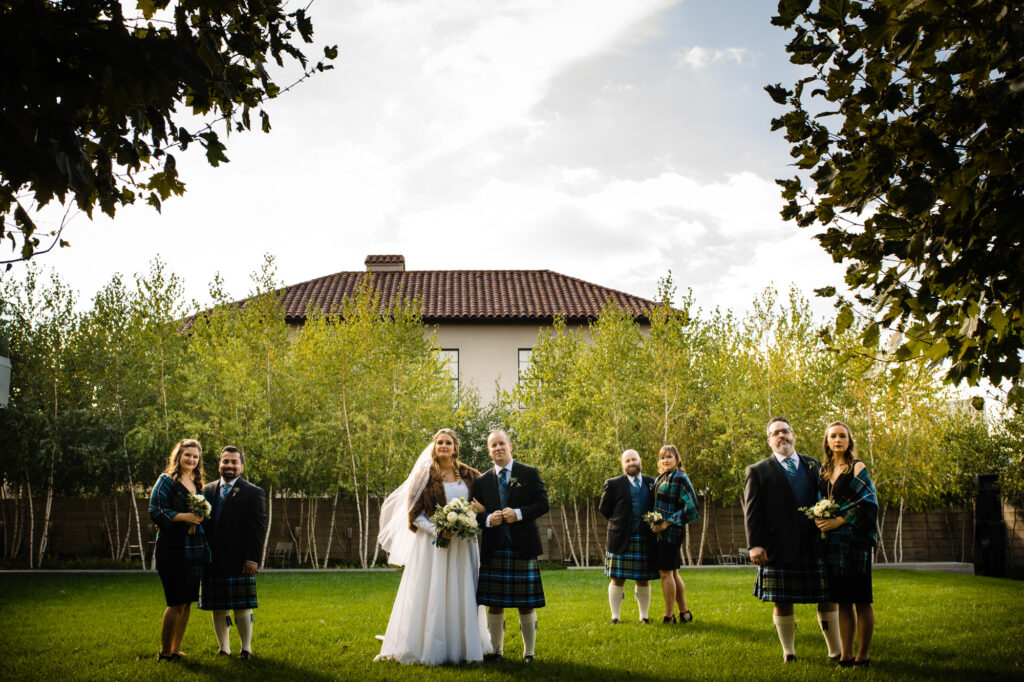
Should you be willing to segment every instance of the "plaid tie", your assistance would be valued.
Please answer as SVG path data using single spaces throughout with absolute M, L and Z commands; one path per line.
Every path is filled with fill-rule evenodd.
M 640 478 L 638 477 L 633 480 L 633 487 L 639 489 L 640 487 Z
M 225 484 L 227 485 L 222 485 L 220 491 L 218 500 L 218 504 L 223 503 L 231 489 L 232 486 L 229 484 Z
M 499 479 L 503 485 L 508 485 L 508 469 L 502 468 L 499 474 Z
M 797 475 L 797 465 L 792 456 L 784 460 L 785 469 L 787 474 L 791 480 L 795 480 Z

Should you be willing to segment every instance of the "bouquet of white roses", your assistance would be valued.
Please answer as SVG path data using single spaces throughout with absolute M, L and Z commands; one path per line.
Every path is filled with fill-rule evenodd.
M 197 515 L 203 520 L 209 518 L 212 511 L 212 507 L 203 494 L 189 494 L 188 501 L 189 512 Z M 189 529 L 188 534 L 194 534 L 196 526 L 192 525 Z
M 469 502 L 464 498 L 458 498 L 443 506 L 438 505 L 430 520 L 435 523 L 437 532 L 434 542 L 436 546 L 443 548 L 448 546 L 452 537 L 459 537 L 470 538 L 478 535 L 480 531 L 475 512 Z
M 641 519 L 648 524 L 653 532 L 655 526 L 664 521 L 662 514 L 657 511 L 648 511 Z M 661 533 L 656 531 L 656 536 L 659 541 L 661 538 Z
M 822 499 L 812 506 L 799 508 L 798 510 L 804 513 L 810 520 L 821 519 L 829 519 L 834 518 L 839 515 L 840 507 L 835 501 L 828 497 Z M 821 539 L 825 539 L 826 534 L 823 530 L 821 534 Z

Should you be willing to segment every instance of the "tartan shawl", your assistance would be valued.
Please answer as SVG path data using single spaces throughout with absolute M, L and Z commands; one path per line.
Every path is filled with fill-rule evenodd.
M 863 574 L 869 570 L 871 561 L 871 548 L 877 545 L 878 539 L 877 519 L 878 515 L 878 504 L 875 488 L 865 467 L 859 474 L 850 477 L 846 486 L 835 493 L 835 501 L 841 506 L 838 515 L 846 519 L 847 523 L 827 534 L 827 563 L 832 573 L 842 575 L 851 571 L 856 574 Z
M 169 474 L 162 473 L 155 484 L 151 493 L 149 512 L 151 520 L 158 526 L 161 532 L 170 530 L 175 516 L 189 511 L 188 494 L 184 487 L 176 484 Z M 201 523 L 195 527 L 194 533 L 184 532 L 185 561 L 190 575 L 201 576 L 205 566 L 211 563 L 211 553 Z
M 683 527 L 688 523 L 698 520 L 700 515 L 696 494 L 686 474 L 678 470 L 672 470 L 659 475 L 655 483 L 655 493 L 654 510 L 660 512 L 669 525 L 661 534 L 662 541 L 673 543 L 681 543 L 683 536 Z

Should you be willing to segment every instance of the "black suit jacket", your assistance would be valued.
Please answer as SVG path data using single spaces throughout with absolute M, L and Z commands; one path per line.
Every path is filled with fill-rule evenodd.
M 223 504 L 223 508 L 218 511 L 219 479 L 204 486 L 203 493 L 214 509 L 209 520 L 204 522 L 204 528 L 212 554 L 212 573 L 219 577 L 240 575 L 245 561 L 252 561 L 259 564 L 261 560 L 266 528 L 266 516 L 265 495 L 264 490 L 238 477 Z
M 633 519 L 629 477 L 624 474 L 605 481 L 599 508 L 602 514 L 608 521 L 606 544 L 607 551 L 613 554 L 625 554 L 632 533 Z M 653 509 L 654 497 L 654 478 L 641 474 L 642 485 L 648 490 L 648 505 L 646 511 Z M 648 526 L 642 522 L 641 529 L 647 531 L 646 535 L 648 539 L 651 534 Z
M 798 511 L 798 505 L 783 468 L 773 454 L 746 468 L 745 499 L 745 525 L 748 547 L 764 547 L 767 553 L 768 564 L 775 566 L 794 563 L 800 555 L 801 547 L 808 543 L 817 543 L 818 533 L 816 526 L 803 513 Z M 816 490 L 821 464 L 815 459 L 798 454 L 801 463 L 800 472 L 810 478 L 811 484 Z
M 535 558 L 544 552 L 536 519 L 549 511 L 549 503 L 545 486 L 536 468 L 513 461 L 511 473 L 508 506 L 522 511 L 522 520 L 509 525 L 512 546 L 522 559 Z M 502 508 L 498 491 L 498 477 L 492 467 L 476 479 L 473 489 L 473 495 L 486 509 L 478 515 L 478 522 L 483 530 L 481 540 L 481 561 L 484 565 L 489 562 L 502 537 L 501 526 L 487 526 L 487 517 L 493 512 Z

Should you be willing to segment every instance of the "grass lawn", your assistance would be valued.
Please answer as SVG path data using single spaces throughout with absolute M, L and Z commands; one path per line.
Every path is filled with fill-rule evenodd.
M 373 635 L 383 634 L 400 577 L 398 573 L 263 574 L 259 579 L 260 601 L 253 640 L 257 657 L 249 662 L 219 657 L 208 613 L 195 609 L 183 646 L 189 660 L 173 664 L 156 662 L 163 600 L 156 574 L 0 575 L 0 680 L 80 680 L 195 679 L 410 680 L 427 679 L 498 680 L 525 677 L 542 680 L 764 679 L 777 677 L 808 680 L 842 676 L 869 679 L 1024 679 L 1024 582 L 962 575 L 890 570 L 875 571 L 876 633 L 872 649 L 873 668 L 838 671 L 825 659 L 825 646 L 810 606 L 797 606 L 797 663 L 783 666 L 769 606 L 752 598 L 753 569 L 731 569 L 682 571 L 695 621 L 688 625 L 636 624 L 636 606 L 628 590 L 621 625 L 609 626 L 605 579 L 599 571 L 545 571 L 543 575 L 548 606 L 540 611 L 536 664 L 522 664 L 516 614 L 509 611 L 505 663 L 430 668 L 371 662 L 380 647 Z M 655 582 L 651 618 L 659 622 L 662 600 Z M 232 627 L 233 651 L 238 652 L 237 634 Z

